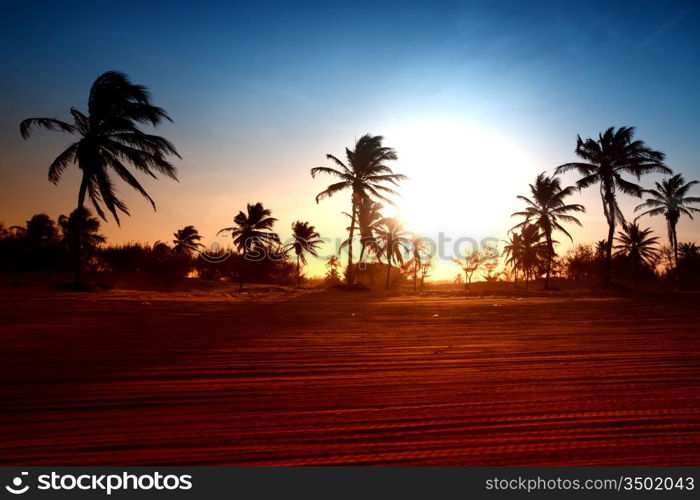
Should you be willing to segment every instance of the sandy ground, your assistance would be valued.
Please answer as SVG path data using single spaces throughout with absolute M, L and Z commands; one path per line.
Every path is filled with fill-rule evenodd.
M 382 296 L 338 291 L 305 293 L 269 290 L 245 296 L 178 293 L 110 292 L 91 294 L 5 290 L 0 291 L 0 464 L 449 464 L 478 465 L 505 464 L 558 465 L 577 464 L 700 465 L 700 313 L 698 296 L 495 298 Z

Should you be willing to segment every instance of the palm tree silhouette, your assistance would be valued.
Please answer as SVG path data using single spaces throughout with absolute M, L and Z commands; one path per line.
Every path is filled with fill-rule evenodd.
M 325 157 L 335 163 L 338 168 L 322 167 L 311 168 L 312 177 L 322 173 L 337 177 L 339 181 L 329 186 L 316 196 L 316 202 L 347 189 L 352 191 L 350 216 L 351 220 L 349 228 L 348 262 L 346 275 L 347 285 L 352 284 L 352 275 L 353 253 L 352 245 L 358 212 L 358 208 L 363 198 L 372 197 L 390 204 L 394 203 L 384 195 L 398 195 L 395 191 L 384 184 L 388 183 L 397 186 L 399 181 L 407 178 L 401 174 L 394 174 L 386 162 L 396 160 L 398 156 L 394 149 L 382 145 L 383 137 L 364 134 L 356 143 L 354 149 L 345 148 L 347 164 L 329 153 Z
M 523 259 L 523 251 L 522 234 L 512 229 L 508 240 L 504 240 L 505 245 L 504 247 L 503 254 L 506 258 L 504 264 L 512 268 L 514 273 L 514 286 L 517 287 L 518 277 L 518 271 L 522 269 Z
M 297 221 L 292 224 L 292 234 L 294 242 L 287 245 L 286 250 L 289 251 L 293 250 L 296 255 L 296 275 L 297 289 L 299 289 L 301 276 L 300 272 L 302 262 L 305 266 L 307 262 L 305 254 L 307 253 L 317 257 L 318 246 L 324 242 L 320 238 L 320 234 L 316 231 L 314 226 L 310 226 L 308 222 Z
M 173 248 L 176 253 L 181 254 L 190 254 L 199 250 L 203 245 L 200 241 L 202 237 L 199 234 L 197 229 L 192 225 L 187 225 L 173 234 L 174 237 L 173 242 L 174 246 Z
M 381 213 L 383 205 L 366 196 L 363 196 L 357 208 L 357 228 L 360 232 L 360 240 L 361 248 L 358 263 L 362 269 L 364 256 L 365 257 L 368 250 L 379 258 L 381 253 L 379 242 L 377 235 L 377 231 L 384 217 Z M 340 249 L 352 244 L 352 239 L 347 239 L 341 243 Z M 354 275 L 355 282 L 357 282 L 358 274 Z M 343 213 L 351 219 L 351 214 Z
M 94 251 L 98 246 L 106 241 L 105 237 L 99 233 L 100 225 L 100 221 L 95 217 L 93 217 L 89 209 L 84 208 L 76 208 L 69 216 L 61 215 L 58 219 L 58 225 L 61 229 L 63 236 L 63 241 L 66 246 L 74 251 L 73 246 L 77 241 L 80 247 L 79 255 L 88 255 Z
M 669 241 L 673 249 L 674 259 L 676 268 L 678 263 L 678 243 L 676 227 L 680 217 L 684 214 L 693 219 L 692 213 L 700 210 L 689 205 L 693 203 L 700 203 L 700 197 L 687 197 L 686 195 L 691 187 L 699 181 L 691 181 L 686 184 L 682 174 L 677 174 L 669 178 L 655 183 L 656 189 L 644 190 L 653 196 L 636 207 L 635 212 L 648 209 L 636 217 L 635 221 L 641 217 L 647 215 L 651 216 L 662 215 L 666 218 Z
M 555 230 L 561 231 L 573 241 L 572 237 L 561 224 L 561 222 L 574 223 L 581 227 L 580 221 L 568 213 L 575 212 L 586 212 L 582 204 L 565 204 L 564 199 L 572 194 L 576 190 L 572 185 L 562 189 L 559 177 L 549 177 L 542 173 L 537 176 L 535 183 L 529 185 L 533 199 L 523 196 L 516 197 L 526 202 L 528 206 L 522 211 L 513 213 L 512 216 L 521 216 L 526 219 L 512 228 L 515 229 L 531 224 L 538 227 L 545 238 L 547 246 L 547 262 L 545 284 L 545 288 L 549 288 L 549 281 L 551 272 L 552 262 L 555 255 L 554 242 L 552 235 Z
M 339 259 L 336 255 L 332 255 L 326 259 L 325 267 L 327 268 L 326 279 L 334 281 L 339 281 L 339 275 L 338 271 L 341 266 L 341 264 Z
M 396 262 L 399 265 L 403 263 L 403 252 L 408 252 L 410 249 L 410 240 L 407 233 L 397 218 L 389 217 L 385 217 L 381 222 L 377 230 L 378 236 L 382 244 L 381 251 L 382 255 L 386 257 L 387 262 L 386 289 L 390 289 L 390 278 L 392 262 Z
M 635 287 L 638 288 L 638 276 L 640 268 L 645 265 L 653 266 L 659 255 L 659 251 L 657 247 L 658 237 L 650 237 L 653 231 L 649 228 L 641 229 L 637 223 L 625 223 L 622 230 L 614 240 L 618 243 L 614 246 L 615 250 L 615 255 L 621 255 L 629 259 L 632 263 L 634 267 L 634 273 Z
M 272 228 L 277 219 L 272 217 L 270 209 L 265 209 L 262 203 L 248 204 L 246 212 L 240 211 L 234 218 L 234 226 L 221 229 L 217 234 L 230 231 L 234 244 L 242 254 L 244 260 L 259 260 L 264 257 L 269 248 L 280 243 L 280 239 L 276 233 L 272 232 Z M 239 272 L 239 292 L 243 292 L 244 274 L 242 266 Z
M 58 155 L 49 167 L 48 178 L 54 185 L 59 182 L 65 169 L 74 162 L 81 171 L 82 178 L 78 193 L 77 209 L 84 208 L 85 196 L 89 197 L 98 215 L 106 220 L 101 203 L 109 210 L 119 225 L 118 211 L 129 215 L 127 207 L 116 195 L 110 174 L 110 170 L 147 199 L 155 210 L 155 203 L 130 171 L 127 165 L 155 178 L 157 172 L 177 180 L 176 167 L 166 159 L 168 155 L 179 156 L 173 144 L 162 137 L 145 133 L 137 127 L 141 124 L 149 124 L 156 127 L 164 120 L 171 120 L 162 108 L 151 105 L 149 93 L 145 87 L 131 83 L 125 74 L 111 70 L 99 76 L 93 84 L 89 95 L 87 116 L 74 107 L 70 110 L 73 120 L 72 124 L 53 118 L 29 118 L 20 123 L 20 132 L 24 139 L 29 138 L 33 128 L 37 127 L 71 133 L 78 136 L 78 140 Z M 80 285 L 80 256 L 75 254 L 75 284 Z M 75 248 L 78 253 L 81 245 L 75 244 Z
M 418 270 L 422 268 L 426 256 L 430 257 L 428 252 L 431 247 L 429 241 L 425 238 L 416 234 L 411 234 L 409 241 L 409 245 L 412 253 L 413 267 L 413 292 L 417 291 Z
M 640 186 L 625 179 L 622 174 L 630 174 L 639 179 L 643 175 L 655 172 L 669 174 L 673 173 L 663 162 L 665 155 L 646 146 L 643 141 L 633 140 L 635 127 L 622 127 L 616 130 L 613 126 L 598 136 L 597 141 L 591 138 L 584 140 L 577 136 L 576 154 L 585 161 L 562 164 L 554 171 L 557 175 L 574 169 L 583 176 L 575 185 L 580 190 L 599 183 L 604 212 L 608 225 L 603 281 L 604 285 L 609 284 L 611 275 L 612 251 L 615 228 L 619 222 L 625 224 L 625 219 L 618 205 L 616 195 L 617 190 L 629 195 L 641 197 L 643 190 Z

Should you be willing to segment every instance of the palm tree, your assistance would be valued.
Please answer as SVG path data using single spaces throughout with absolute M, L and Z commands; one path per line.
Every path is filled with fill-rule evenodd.
M 339 273 L 338 271 L 341 266 L 341 264 L 339 259 L 336 255 L 332 255 L 326 259 L 326 263 L 325 265 L 327 269 L 326 278 L 327 281 L 332 281 L 339 282 Z
M 377 235 L 377 231 L 384 217 L 381 213 L 383 205 L 366 196 L 363 196 L 357 208 L 357 228 L 360 233 L 360 239 L 361 249 L 358 261 L 361 270 L 363 265 L 363 260 L 368 250 L 379 258 L 381 251 Z M 350 247 L 352 244 L 352 239 L 346 239 L 340 246 L 341 249 L 346 246 Z M 356 273 L 354 277 L 356 283 L 358 277 Z M 345 213 L 348 217 L 352 218 L 351 214 Z
M 61 215 L 58 219 L 58 224 L 63 235 L 63 243 L 76 254 L 73 246 L 77 242 L 80 246 L 79 255 L 86 256 L 94 252 L 100 244 L 104 243 L 106 239 L 103 235 L 99 233 L 100 225 L 100 221 L 94 217 L 88 208 L 76 208 L 69 216 Z
M 310 226 L 308 222 L 297 221 L 292 224 L 292 234 L 294 242 L 286 246 L 287 251 L 294 250 L 297 260 L 296 265 L 297 289 L 299 289 L 301 277 L 300 270 L 301 264 L 307 264 L 305 253 L 308 253 L 314 256 L 318 256 L 318 246 L 324 242 L 320 238 L 320 234 L 316 231 L 314 226 Z
M 200 241 L 202 237 L 199 234 L 197 229 L 192 225 L 188 225 L 174 233 L 173 234 L 174 237 L 173 242 L 174 246 L 173 248 L 176 253 L 181 254 L 189 254 L 198 251 L 203 245 Z
M 506 257 L 505 264 L 506 266 L 510 266 L 513 270 L 514 274 L 514 286 L 517 286 L 518 276 L 518 272 L 522 267 L 523 258 L 522 253 L 523 248 L 522 243 L 522 234 L 516 231 L 511 230 L 510 235 L 508 240 L 504 240 L 505 245 L 503 252 L 504 257 Z
M 585 161 L 562 164 L 555 170 L 556 174 L 575 170 L 583 177 L 577 181 L 576 186 L 580 190 L 596 184 L 600 184 L 600 191 L 604 212 L 608 225 L 603 281 L 605 285 L 609 284 L 611 275 L 612 251 L 615 228 L 619 222 L 625 224 L 625 219 L 618 205 L 616 195 L 617 190 L 629 195 L 641 197 L 643 190 L 640 186 L 625 179 L 622 174 L 630 174 L 639 179 L 643 175 L 655 172 L 669 174 L 673 173 L 663 162 L 665 155 L 646 146 L 643 141 L 633 139 L 635 127 L 621 127 L 617 130 L 611 126 L 595 140 L 591 138 L 584 140 L 577 136 L 576 154 Z
M 271 217 L 271 211 L 263 207 L 262 203 L 258 202 L 254 204 L 247 204 L 247 213 L 240 211 L 234 218 L 234 226 L 221 229 L 217 234 L 230 231 L 234 244 L 242 254 L 244 260 L 258 260 L 263 257 L 269 247 L 280 243 L 278 235 L 272 231 L 276 218 Z M 240 281 L 239 292 L 243 292 L 243 271 L 242 266 L 239 275 Z
M 680 217 L 684 214 L 693 219 L 692 213 L 700 210 L 688 205 L 700 202 L 700 197 L 687 197 L 686 195 L 691 187 L 699 181 L 691 181 L 686 184 L 682 174 L 677 174 L 669 178 L 655 183 L 656 189 L 644 190 L 653 196 L 636 207 L 635 212 L 645 209 L 648 209 L 638 216 L 635 221 L 645 215 L 653 216 L 662 215 L 666 218 L 669 241 L 672 247 L 676 268 L 678 263 L 678 243 L 676 227 Z
M 26 227 L 14 226 L 10 228 L 21 231 L 26 242 L 31 246 L 40 247 L 49 245 L 55 241 L 57 237 L 57 230 L 55 222 L 45 213 L 32 215 L 31 219 L 26 221 Z
M 347 189 L 351 190 L 351 222 L 348 229 L 349 235 L 348 240 L 352 242 L 354 235 L 358 213 L 358 208 L 363 198 L 372 197 L 390 204 L 394 203 L 384 195 L 398 195 L 395 191 L 384 184 L 388 183 L 397 186 L 399 181 L 407 178 L 401 174 L 394 174 L 386 162 L 398 159 L 397 152 L 393 148 L 382 146 L 383 137 L 364 134 L 356 143 L 354 149 L 346 148 L 346 164 L 331 153 L 325 156 L 339 168 L 319 167 L 311 169 L 312 178 L 321 173 L 337 177 L 340 181 L 332 184 L 316 196 L 316 202 Z M 346 275 L 348 285 L 352 283 L 352 243 L 348 245 L 348 269 Z
M 431 247 L 429 241 L 425 238 L 416 234 L 412 234 L 409 240 L 409 243 L 412 254 L 413 266 L 413 292 L 417 291 L 418 272 L 424 264 L 425 258 L 426 256 L 430 257 L 429 251 Z
M 579 204 L 565 204 L 564 199 L 574 193 L 575 187 L 571 186 L 562 189 L 559 177 L 549 177 L 542 173 L 537 176 L 534 184 L 529 185 L 532 197 L 518 196 L 517 198 L 526 202 L 528 206 L 522 211 L 513 213 L 512 216 L 521 216 L 526 219 L 512 229 L 519 228 L 529 224 L 537 226 L 545 237 L 547 245 L 547 262 L 545 284 L 545 288 L 548 288 L 553 258 L 555 257 L 554 243 L 552 235 L 555 230 L 561 231 L 573 241 L 572 237 L 561 224 L 561 222 L 574 223 L 581 227 L 580 221 L 568 213 L 575 212 L 585 212 L 585 208 Z
M 77 208 L 83 209 L 86 195 L 90 199 L 98 215 L 106 220 L 101 203 L 109 210 L 119 225 L 118 211 L 129 215 L 127 207 L 116 195 L 110 172 L 116 175 L 146 198 L 155 210 L 155 203 L 129 170 L 128 165 L 154 178 L 157 172 L 177 180 L 176 167 L 166 159 L 168 155 L 179 156 L 173 144 L 162 137 L 145 133 L 137 127 L 141 124 L 149 124 L 156 127 L 164 120 L 171 120 L 164 110 L 151 104 L 149 93 L 145 87 L 131 83 L 125 74 L 110 70 L 98 77 L 91 87 L 88 102 L 88 115 L 84 114 L 75 108 L 70 108 L 73 124 L 52 118 L 29 118 L 20 123 L 20 132 L 24 139 L 29 138 L 33 128 L 37 127 L 71 133 L 77 136 L 78 140 L 69 145 L 49 166 L 48 178 L 52 183 L 57 184 L 66 168 L 73 163 L 82 171 L 82 177 L 78 193 Z M 80 284 L 80 255 L 75 254 L 75 283 Z M 80 245 L 75 244 L 75 251 L 79 253 Z
M 378 235 L 382 245 L 381 249 L 382 255 L 386 257 L 387 261 L 386 290 L 390 289 L 390 278 L 392 262 L 396 262 L 399 265 L 403 263 L 403 255 L 402 250 L 407 252 L 410 247 L 410 240 L 407 233 L 397 218 L 389 217 L 385 217 L 382 221 L 378 229 Z
M 615 255 L 621 255 L 629 259 L 632 263 L 634 267 L 634 273 L 635 285 L 638 289 L 638 276 L 639 270 L 643 265 L 653 266 L 660 254 L 657 247 L 658 237 L 650 237 L 653 231 L 649 228 L 641 229 L 637 223 L 625 223 L 615 240 L 618 244 L 614 245 L 615 251 Z

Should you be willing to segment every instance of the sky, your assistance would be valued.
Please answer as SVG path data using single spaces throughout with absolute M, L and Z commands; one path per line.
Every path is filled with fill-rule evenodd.
M 308 220 L 330 241 L 322 250 L 324 257 L 332 254 L 347 225 L 350 193 L 342 193 L 316 204 L 314 197 L 333 179 L 309 176 L 311 167 L 329 166 L 325 154 L 340 156 L 364 133 L 381 135 L 400 155 L 391 168 L 410 177 L 400 188 L 401 196 L 386 214 L 399 216 L 409 229 L 435 240 L 447 240 L 444 257 L 454 254 L 453 242 L 461 238 L 503 240 L 516 221 L 509 215 L 523 207 L 515 195 L 525 194 L 537 174 L 573 160 L 576 136 L 591 137 L 611 126 L 637 126 L 637 138 L 666 153 L 668 166 L 690 179 L 700 179 L 700 30 L 699 2 L 410 2 L 146 2 L 33 2 L 6 0 L 0 20 L 0 94 L 0 218 L 6 225 L 21 224 L 35 213 L 44 212 L 54 217 L 71 212 L 76 203 L 80 177 L 75 167 L 55 186 L 47 180 L 48 165 L 70 142 L 70 136 L 55 132 L 36 132 L 27 142 L 20 138 L 18 124 L 23 118 L 41 116 L 68 119 L 71 105 L 85 110 L 90 84 L 104 71 L 117 69 L 151 90 L 154 103 L 165 108 L 174 121 L 156 129 L 179 148 L 179 181 L 141 179 L 158 206 L 155 213 L 144 198 L 118 185 L 132 215 L 102 227 L 110 242 L 171 240 L 174 230 L 193 223 L 208 244 L 228 242 L 217 234 L 247 203 L 261 201 L 278 218 L 277 231 L 288 239 L 293 220 Z M 582 228 L 570 228 L 576 244 L 603 239 L 606 229 L 597 188 L 588 188 L 570 200 L 586 205 Z M 679 224 L 679 239 L 700 241 L 699 222 L 686 219 Z M 460 270 L 448 259 L 438 264 L 433 278 L 450 279 Z M 664 218 L 643 219 L 665 241 Z M 630 216 L 638 200 L 623 196 L 619 203 Z M 307 273 L 322 274 L 322 262 L 314 261 Z M 658 176 L 641 179 L 644 187 L 652 187 Z M 572 244 L 561 234 L 560 253 Z M 575 183 L 576 173 L 564 175 L 564 184 Z

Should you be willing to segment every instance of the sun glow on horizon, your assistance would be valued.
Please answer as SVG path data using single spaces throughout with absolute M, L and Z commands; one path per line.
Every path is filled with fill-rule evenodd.
M 450 279 L 460 270 L 449 259 L 455 240 L 466 237 L 479 242 L 486 238 L 495 238 L 500 241 L 513 223 L 509 215 L 521 205 L 514 196 L 525 192 L 533 174 L 539 171 L 530 156 L 510 140 L 486 129 L 454 121 L 426 121 L 412 124 L 393 132 L 386 142 L 399 152 L 399 160 L 392 167 L 396 172 L 406 174 L 410 179 L 402 183 L 400 189 L 401 197 L 396 200 L 397 207 L 386 207 L 386 213 L 400 217 L 408 230 L 436 241 L 442 236 L 450 239 L 444 249 L 448 259 L 436 259 L 433 279 Z

